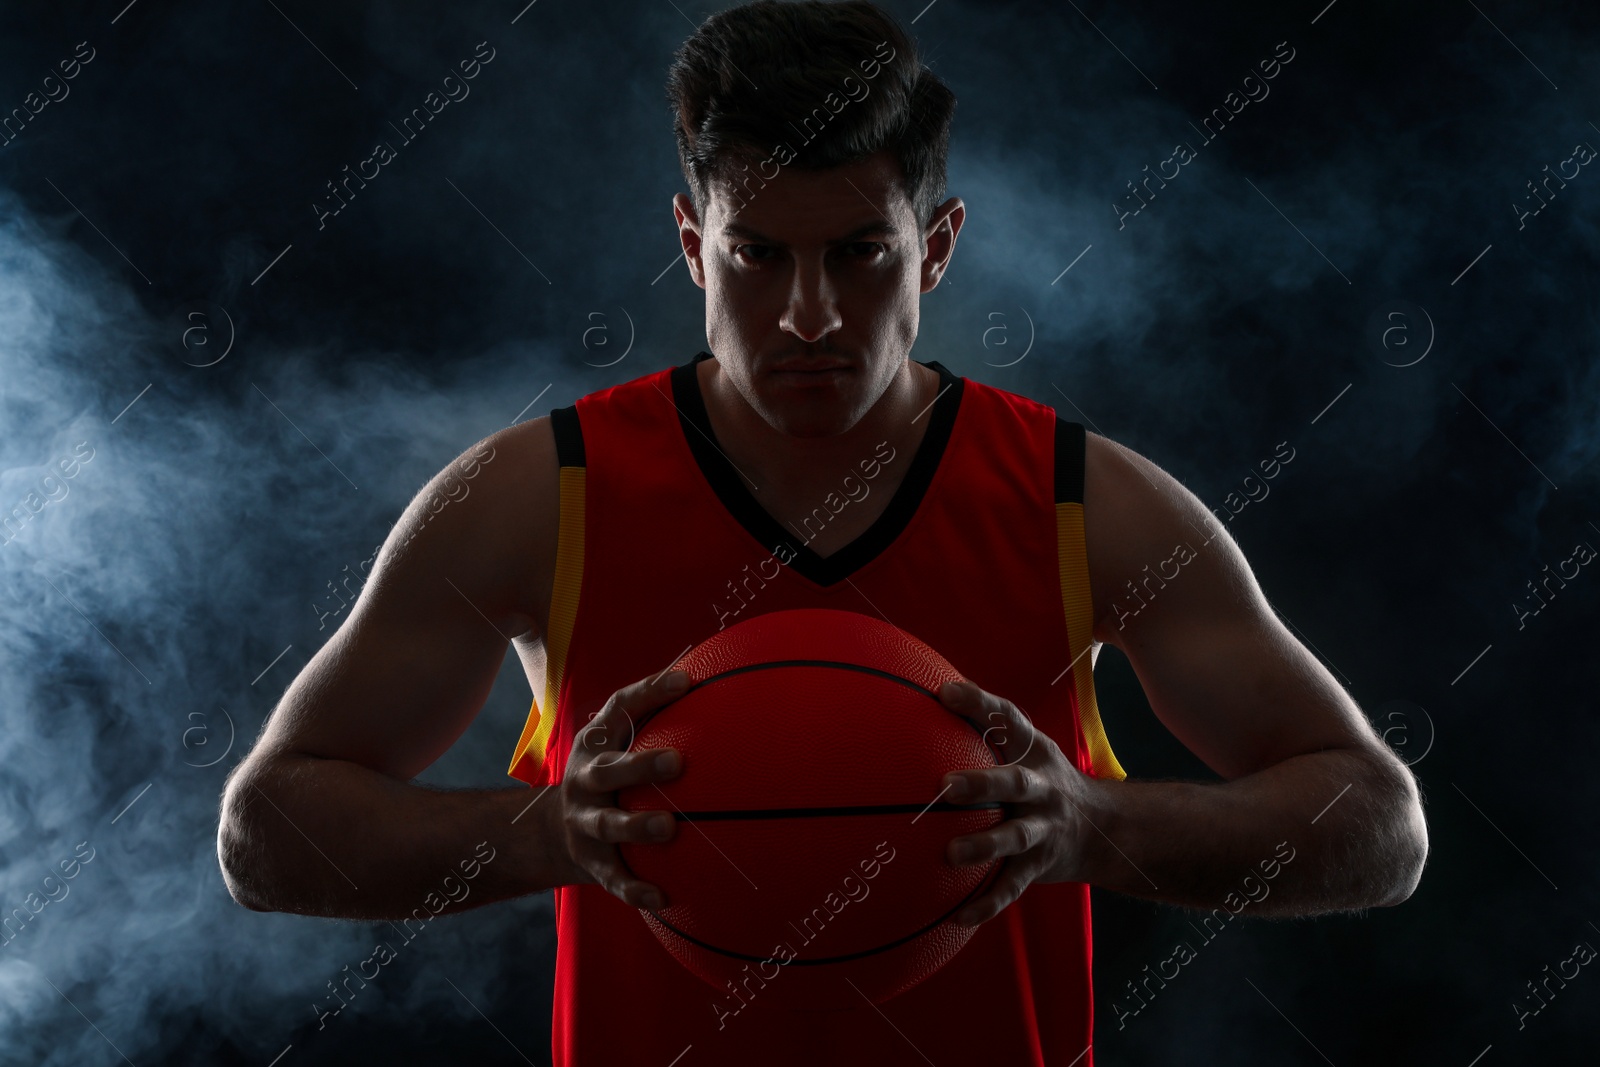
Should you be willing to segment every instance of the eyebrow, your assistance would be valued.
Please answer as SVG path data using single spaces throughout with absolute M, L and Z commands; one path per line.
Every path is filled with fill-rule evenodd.
M 899 229 L 885 219 L 879 218 L 860 226 L 841 237 L 828 243 L 836 245 L 852 243 L 867 237 L 880 235 L 893 236 L 899 233 Z M 738 223 L 732 221 L 723 224 L 721 229 L 724 236 L 736 237 L 776 247 L 786 247 L 783 243 Z

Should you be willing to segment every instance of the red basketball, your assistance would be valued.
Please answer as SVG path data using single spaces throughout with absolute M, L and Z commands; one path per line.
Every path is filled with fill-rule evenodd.
M 667 810 L 679 820 L 675 837 L 666 843 L 623 843 L 619 849 L 630 868 L 666 894 L 667 907 L 641 913 L 657 937 L 679 961 L 722 993 L 731 1011 L 755 995 L 805 1010 L 844 1009 L 882 1002 L 924 981 L 957 954 L 974 930 L 951 920 L 957 910 L 986 891 L 1001 862 L 953 868 L 944 857 L 950 838 L 991 828 L 1005 817 L 999 803 L 958 805 L 942 798 L 944 774 L 996 763 L 977 726 L 944 707 L 936 694 L 942 683 L 963 678 L 938 652 L 891 624 L 854 612 L 808 608 L 763 614 L 716 633 L 677 662 L 691 681 L 685 694 L 636 723 L 630 750 L 675 747 L 683 758 L 681 773 L 665 783 L 624 788 L 617 801 L 625 811 Z

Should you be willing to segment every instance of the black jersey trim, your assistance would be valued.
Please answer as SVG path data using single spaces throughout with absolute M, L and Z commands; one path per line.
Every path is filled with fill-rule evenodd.
M 817 585 L 827 587 L 847 579 L 887 549 L 910 522 L 927 491 L 949 441 L 967 379 L 955 375 L 936 360 L 923 364 L 938 373 L 942 385 L 927 415 L 930 421 L 908 470 L 886 509 L 865 532 L 831 555 L 823 558 L 810 548 L 803 536 L 779 523 L 756 500 L 740 475 L 718 446 L 699 387 L 697 364 L 713 355 L 703 350 L 688 362 L 671 370 L 673 398 L 683 435 L 701 471 L 721 503 L 747 532 L 777 556 L 790 556 L 788 566 Z
M 567 407 L 552 409 L 550 413 L 551 426 L 554 433 L 559 467 L 586 467 L 585 449 L 580 423 L 575 405 Z
M 1056 419 L 1054 441 L 1054 503 L 1083 503 L 1083 497 L 1086 450 L 1086 430 L 1082 424 L 1065 420 L 1058 415 Z

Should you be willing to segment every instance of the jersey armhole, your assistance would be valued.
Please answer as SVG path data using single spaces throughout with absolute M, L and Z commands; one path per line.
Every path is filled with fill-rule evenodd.
M 1113 753 L 1098 710 L 1093 675 L 1093 611 L 1084 533 L 1083 495 L 1086 454 L 1086 430 L 1082 424 L 1064 420 L 1058 415 L 1055 422 L 1053 487 L 1057 532 L 1059 582 L 1072 660 L 1069 668 L 1082 729 L 1095 777 L 1122 780 L 1127 776 Z

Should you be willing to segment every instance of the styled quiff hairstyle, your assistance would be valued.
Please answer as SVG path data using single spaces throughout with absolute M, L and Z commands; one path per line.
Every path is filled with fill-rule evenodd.
M 777 174 L 768 168 L 780 165 L 811 171 L 856 163 L 887 149 L 900 165 L 903 185 L 920 228 L 925 228 L 945 193 L 949 130 L 956 97 L 920 60 L 914 43 L 891 16 L 866 0 L 841 2 L 757 0 L 708 17 L 676 53 L 667 84 L 680 162 L 697 213 L 704 222 L 712 187 L 736 180 L 749 196 Z M 793 161 L 773 158 L 787 145 Z

